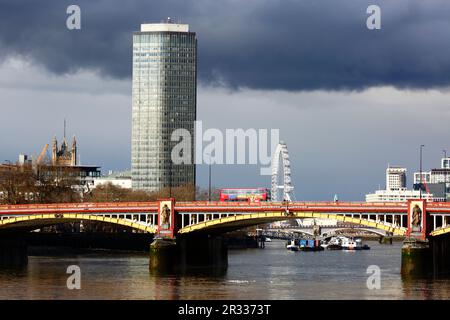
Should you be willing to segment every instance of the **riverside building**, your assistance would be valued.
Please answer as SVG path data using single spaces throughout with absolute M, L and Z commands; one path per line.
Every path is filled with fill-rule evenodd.
M 366 194 L 366 202 L 404 202 L 410 199 L 417 199 L 421 198 L 430 201 L 434 201 L 434 197 L 433 194 L 426 192 L 420 192 L 420 190 L 408 190 L 406 186 L 406 168 L 398 167 L 393 167 L 389 166 L 386 170 L 386 190 L 377 190 L 373 193 L 369 194 Z
M 196 117 L 197 42 L 196 33 L 189 31 L 189 25 L 174 23 L 169 18 L 165 23 L 142 24 L 140 31 L 133 33 L 132 112 L 132 136 L 131 165 L 132 187 L 136 189 L 153 192 L 163 188 L 187 185 L 195 185 L 194 143 L 195 139 L 194 128 Z M 185 148 L 190 148 L 192 160 L 189 164 L 173 164 L 171 156 L 172 149 L 180 141 L 171 141 L 171 134 L 176 129 L 185 129 L 189 131 L 192 138 L 191 144 Z

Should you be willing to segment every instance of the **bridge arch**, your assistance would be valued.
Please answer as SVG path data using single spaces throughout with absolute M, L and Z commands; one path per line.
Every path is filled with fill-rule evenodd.
M 78 214 L 74 214 L 50 214 L 28 215 L 10 217 L 2 220 L 0 220 L 0 230 L 7 230 L 19 228 L 31 228 L 35 227 L 37 229 L 41 227 L 62 223 L 85 220 L 83 221 L 95 221 L 129 227 L 133 229 L 149 233 L 156 233 L 156 227 L 143 223 L 120 218 L 112 218 L 98 215 Z
M 313 232 L 311 232 L 304 230 L 285 229 L 284 229 L 282 229 L 275 231 L 271 230 L 267 230 L 268 233 L 275 232 L 281 234 L 287 235 L 296 234 L 302 234 L 306 236 L 312 237 L 314 236 Z
M 339 234 L 337 232 L 341 231 L 350 230 L 355 230 L 349 227 L 344 227 L 342 228 L 336 227 L 334 230 L 327 232 L 326 231 L 326 236 L 324 236 L 325 233 L 324 233 L 320 236 L 326 238 Z M 382 231 L 377 229 L 361 228 L 356 229 L 358 230 L 365 231 L 371 233 L 381 236 L 386 236 L 387 232 L 388 231 Z
M 395 235 L 405 235 L 407 229 L 402 227 L 397 226 L 390 223 L 366 219 L 362 219 L 350 217 L 340 214 L 332 214 L 312 212 L 296 212 L 287 214 L 283 212 L 262 212 L 258 213 L 240 214 L 222 218 L 204 221 L 181 228 L 178 232 L 182 234 L 187 233 L 197 232 L 224 233 L 256 225 L 292 219 L 311 218 L 320 218 L 333 219 L 339 221 L 351 223 L 374 228 L 389 232 Z

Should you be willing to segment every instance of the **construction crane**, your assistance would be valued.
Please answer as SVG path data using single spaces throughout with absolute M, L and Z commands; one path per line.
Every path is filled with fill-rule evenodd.
M 37 160 L 37 164 L 41 164 L 40 163 L 45 155 L 46 152 L 48 148 L 49 144 L 47 143 L 42 150 L 40 154 L 40 155 Z

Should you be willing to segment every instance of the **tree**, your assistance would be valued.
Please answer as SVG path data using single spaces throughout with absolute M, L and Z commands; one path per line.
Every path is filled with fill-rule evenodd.
M 21 204 L 33 202 L 35 201 L 35 195 L 37 191 L 35 181 L 35 176 L 30 165 L 19 166 L 15 165 L 0 165 L 0 202 L 7 204 Z

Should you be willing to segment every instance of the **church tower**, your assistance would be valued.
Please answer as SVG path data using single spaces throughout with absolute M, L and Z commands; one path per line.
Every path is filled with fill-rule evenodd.
M 56 137 L 53 138 L 52 149 L 52 165 L 69 166 L 74 166 L 78 165 L 77 160 L 77 142 L 75 136 L 73 138 L 72 145 L 70 149 L 66 139 L 64 138 L 59 149 L 57 142 Z

